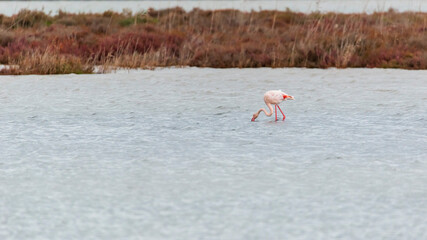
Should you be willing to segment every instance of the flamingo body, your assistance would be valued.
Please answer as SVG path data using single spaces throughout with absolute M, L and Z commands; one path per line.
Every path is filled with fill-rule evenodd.
M 269 90 L 271 91 L 267 91 L 264 95 L 264 101 L 268 108 L 269 108 L 269 112 L 268 112 L 263 108 L 262 108 L 256 112 L 253 116 L 252 121 L 255 121 L 261 111 L 262 111 L 269 117 L 273 114 L 273 110 L 272 105 L 275 105 L 275 119 L 277 122 L 277 109 L 278 107 L 280 111 L 283 116 L 284 121 L 286 117 L 281 109 L 278 105 L 282 102 L 286 100 L 294 100 L 294 97 L 289 95 L 285 93 L 280 90 Z
M 285 100 L 284 95 L 288 95 L 280 90 L 269 90 L 271 91 L 267 91 L 264 95 L 264 99 L 265 103 L 276 104 L 280 104 L 281 102 Z

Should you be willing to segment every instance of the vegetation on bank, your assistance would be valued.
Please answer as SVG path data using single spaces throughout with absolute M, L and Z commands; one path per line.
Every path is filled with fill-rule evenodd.
M 39 11 L 23 10 L 13 16 L 0 15 L 0 64 L 12 65 L 0 70 L 0 74 L 33 74 L 88 73 L 93 72 L 94 66 L 100 65 L 107 69 L 111 67 L 146 68 L 169 66 L 191 66 L 220 68 L 237 67 L 298 67 L 321 68 L 371 67 L 417 69 L 427 69 L 427 13 L 415 12 L 398 13 L 392 10 L 370 14 L 357 14 L 317 13 L 305 14 L 288 11 L 262 11 L 242 12 L 235 10 L 221 10 L 209 11 L 197 9 L 187 12 L 179 8 L 168 9 L 134 13 L 127 11 L 120 13 L 109 11 L 99 14 L 73 14 L 60 11 L 57 15 L 51 16 Z

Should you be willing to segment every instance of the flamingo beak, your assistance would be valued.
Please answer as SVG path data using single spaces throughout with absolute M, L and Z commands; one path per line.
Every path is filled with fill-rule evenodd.
M 253 117 L 251 120 L 252 122 L 256 120 L 254 119 Z
M 295 100 L 293 96 L 288 96 L 289 100 Z

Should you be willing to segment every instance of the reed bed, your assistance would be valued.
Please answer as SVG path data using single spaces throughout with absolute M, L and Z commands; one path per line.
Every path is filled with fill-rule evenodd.
M 427 13 L 417 12 L 406 12 L 400 13 L 392 10 L 370 14 L 357 14 L 317 13 L 305 14 L 289 11 L 261 11 L 243 12 L 235 10 L 224 10 L 208 11 L 197 9 L 187 12 L 179 8 L 161 10 L 150 9 L 145 12 L 133 13 L 127 10 L 120 13 L 108 11 L 101 14 L 74 14 L 62 12 L 52 16 L 39 11 L 24 10 L 13 16 L 0 16 L 0 64 L 16 66 L 0 70 L 0 74 L 46 74 L 69 73 L 92 73 L 95 65 L 100 65 L 104 70 L 118 67 L 129 68 L 147 68 L 171 66 L 190 66 L 224 68 L 272 67 L 343 68 L 349 67 L 427 69 Z

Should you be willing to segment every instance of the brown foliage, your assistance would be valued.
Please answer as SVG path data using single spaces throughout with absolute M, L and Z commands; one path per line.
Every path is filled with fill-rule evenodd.
M 13 17 L 1 16 L 0 27 L 0 64 L 18 64 L 23 70 L 19 73 L 36 72 L 37 66 L 46 66 L 38 73 L 87 72 L 83 66 L 93 64 L 109 66 L 149 68 L 159 66 L 193 66 L 225 68 L 230 67 L 315 67 L 323 68 L 332 67 L 385 67 L 415 69 L 427 69 L 427 13 L 390 11 L 371 14 L 351 14 L 319 13 L 305 14 L 288 11 L 276 11 L 242 12 L 235 10 L 223 10 L 209 11 L 197 9 L 187 12 L 179 8 L 159 10 L 150 9 L 146 12 L 132 13 L 128 11 L 117 13 L 110 11 L 99 14 L 72 14 L 60 11 L 56 16 L 50 16 L 38 11 L 23 10 Z M 67 65 L 63 70 L 54 61 Z M 29 52 L 36 53 L 34 58 Z M 25 64 L 31 67 L 25 68 Z

